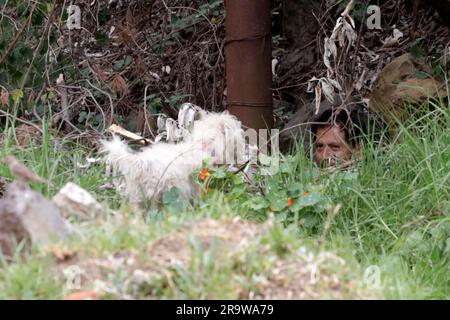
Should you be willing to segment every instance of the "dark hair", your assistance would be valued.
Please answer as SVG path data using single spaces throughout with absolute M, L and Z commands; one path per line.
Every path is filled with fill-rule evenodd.
M 317 131 L 319 128 L 328 127 L 332 125 L 336 125 L 340 126 L 344 130 L 345 134 L 346 141 L 350 143 L 354 147 L 359 144 L 361 136 L 366 132 L 367 126 L 367 109 L 355 109 L 349 112 L 342 109 L 339 111 L 327 110 L 322 113 L 315 118 L 311 126 L 311 130 L 315 138 L 317 134 Z M 364 113 L 366 114 L 364 117 Z

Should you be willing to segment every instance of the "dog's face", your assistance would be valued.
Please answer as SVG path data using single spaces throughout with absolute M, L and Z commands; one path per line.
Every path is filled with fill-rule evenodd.
M 245 149 L 246 151 L 244 132 L 241 126 L 241 122 L 227 112 L 225 112 L 218 114 L 214 113 L 202 114 L 199 120 L 194 123 L 191 139 L 202 144 L 202 147 L 205 152 L 205 159 L 208 155 L 215 164 L 229 164 L 244 163 Z

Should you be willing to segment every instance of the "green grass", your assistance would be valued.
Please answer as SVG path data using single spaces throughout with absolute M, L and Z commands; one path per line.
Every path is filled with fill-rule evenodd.
M 0 155 L 14 154 L 36 172 L 52 181 L 52 186 L 33 186 L 50 198 L 66 181 L 73 181 L 94 194 L 106 206 L 104 215 L 81 225 L 86 237 L 82 240 L 75 239 L 58 246 L 78 252 L 79 256 L 102 258 L 121 252 L 134 252 L 145 272 L 148 245 L 166 235 L 181 229 L 184 222 L 207 217 L 220 221 L 238 216 L 253 221 L 263 222 L 272 216 L 276 222 L 263 237 L 254 241 L 244 254 L 230 260 L 223 260 L 212 250 L 206 251 L 191 238 L 192 258 L 187 267 L 168 269 L 169 276 L 152 278 L 143 285 L 123 287 L 132 272 L 124 268 L 109 275 L 116 288 L 111 297 L 128 298 L 144 298 L 150 295 L 157 298 L 240 298 L 259 288 L 259 279 L 280 260 L 288 261 L 302 245 L 317 254 L 326 250 L 341 256 L 351 268 L 335 266 L 330 268 L 347 283 L 354 281 L 363 284 L 365 268 L 376 265 L 381 275 L 380 289 L 364 292 L 388 299 L 450 299 L 450 107 L 441 101 L 432 101 L 422 107 L 424 111 L 405 121 L 399 122 L 399 131 L 392 141 L 373 142 L 369 138 L 362 145 L 363 153 L 355 172 L 337 172 L 331 175 L 320 172 L 314 167 L 309 157 L 300 150 L 283 159 L 279 172 L 272 176 L 257 176 L 252 186 L 247 186 L 241 177 L 211 169 L 213 176 L 206 184 L 214 190 L 193 206 L 180 211 L 180 201 L 168 202 L 163 210 L 153 209 L 143 212 L 132 208 L 111 190 L 99 188 L 107 182 L 102 164 L 83 169 L 78 166 L 91 152 L 67 139 L 51 139 L 48 127 L 43 123 L 44 137 L 42 143 L 20 148 L 15 145 L 13 135 L 15 123 L 8 123 L 4 131 L 5 139 Z M 37 248 L 24 260 L 18 258 L 0 269 L 0 298 L 61 298 L 65 293 L 62 279 L 55 279 L 48 270 L 58 264 L 51 254 L 41 248 Z M 0 176 L 11 178 L 7 168 L 0 165 Z M 300 204 L 287 208 L 287 200 L 290 196 Z M 260 249 L 268 247 L 267 253 L 261 256 Z M 327 298 L 327 292 L 319 290 L 322 298 Z M 345 297 L 362 298 L 356 293 Z

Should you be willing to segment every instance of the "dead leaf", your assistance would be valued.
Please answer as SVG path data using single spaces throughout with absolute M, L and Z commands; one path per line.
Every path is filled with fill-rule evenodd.
M 4 88 L 2 88 L 0 92 L 0 105 L 3 106 L 8 106 L 9 104 L 9 92 Z
M 71 259 L 77 255 L 77 251 L 60 245 L 59 244 L 55 244 L 48 247 L 46 250 L 48 250 L 50 254 L 54 256 L 59 264 L 60 261 L 61 262 L 67 261 Z
M 316 85 L 315 90 L 315 114 L 317 115 L 319 113 L 321 100 L 321 91 L 320 82 Z
M 65 300 L 98 300 L 98 298 L 97 294 L 93 291 L 82 291 L 80 292 L 75 292 L 67 295 L 62 299 Z
M 121 126 L 113 124 L 107 130 L 113 133 L 121 136 L 131 140 L 135 140 L 142 144 L 150 144 L 152 140 L 146 139 L 144 138 L 121 127 Z
M 18 126 L 15 131 L 16 131 L 17 144 L 22 147 L 24 147 L 28 145 L 36 143 L 36 144 L 40 142 L 41 138 L 41 132 L 37 129 L 35 127 L 28 125 L 25 124 Z
M 94 72 L 95 77 L 101 82 L 103 82 L 107 81 L 108 77 L 108 76 L 107 72 L 99 65 L 95 64 L 92 67 L 92 69 Z
M 129 88 L 127 83 L 125 79 L 119 74 L 117 74 L 112 81 L 112 83 L 111 85 L 112 89 L 122 97 L 126 96 L 128 94 Z

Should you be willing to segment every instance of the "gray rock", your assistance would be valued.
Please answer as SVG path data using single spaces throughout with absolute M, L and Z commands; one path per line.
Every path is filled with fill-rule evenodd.
M 61 210 L 62 215 L 67 218 L 75 216 L 83 220 L 88 220 L 91 214 L 95 216 L 99 215 L 102 211 L 102 207 L 90 193 L 79 186 L 69 181 L 52 199 L 52 203 Z
M 65 239 L 70 236 L 78 233 L 73 226 L 60 215 L 60 211 L 48 200 L 39 193 L 30 189 L 29 187 L 21 183 L 15 182 L 7 186 L 4 196 L 0 201 L 0 249 L 7 258 L 13 253 L 15 244 L 25 240 L 26 248 L 31 244 L 45 245 L 55 240 Z

